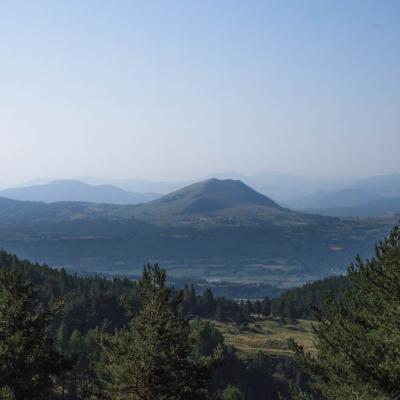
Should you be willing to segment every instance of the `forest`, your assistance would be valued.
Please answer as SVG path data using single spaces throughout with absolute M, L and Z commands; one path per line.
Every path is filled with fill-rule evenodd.
M 26 342 L 17 357 L 28 357 L 35 362 L 4 376 L 0 384 L 13 392 L 16 399 L 34 398 L 69 399 L 85 399 L 108 398 L 106 394 L 109 349 L 104 343 L 115 344 L 140 314 L 144 301 L 140 294 L 142 281 L 133 281 L 126 278 L 109 279 L 97 276 L 83 277 L 20 259 L 2 250 L 0 256 L 2 293 L 1 300 L 3 314 L 9 321 L 22 320 L 23 324 L 15 331 L 13 327 L 1 327 L 0 334 L 2 338 L 25 335 Z M 175 314 L 190 333 L 191 357 L 198 360 L 210 357 L 217 348 L 219 360 L 207 384 L 207 393 L 226 397 L 238 392 L 252 399 L 262 398 L 266 392 L 275 397 L 280 392 L 287 392 L 287 382 L 274 382 L 273 374 L 277 369 L 290 376 L 295 373 L 291 360 L 270 359 L 261 353 L 254 359 L 240 359 L 234 348 L 225 345 L 223 335 L 212 325 L 211 320 L 245 325 L 257 314 L 270 316 L 273 302 L 266 296 L 263 300 L 240 302 L 221 297 L 215 297 L 209 288 L 197 295 L 193 284 L 180 291 L 166 285 L 165 272 L 157 266 L 146 266 L 144 270 L 162 275 L 162 285 L 168 293 L 166 304 L 175 303 Z M 31 383 L 21 386 L 19 382 L 28 372 L 34 374 L 39 363 L 43 365 L 44 371 L 39 372 L 47 377 L 39 385 L 35 383 L 36 396 Z M 46 338 L 46 343 L 39 343 L 31 350 L 30 336 L 32 319 L 42 320 L 39 330 L 39 338 Z M 0 357 L 3 370 L 9 371 L 8 359 L 13 351 L 10 346 Z M 47 356 L 42 359 L 44 350 Z
M 346 276 L 330 278 L 287 291 L 272 299 L 240 301 L 215 296 L 209 287 L 199 294 L 191 283 L 180 290 L 168 284 L 166 271 L 157 265 L 146 265 L 140 280 L 94 276 L 81 276 L 23 260 L 5 251 L 0 251 L 0 377 L 1 399 L 177 399 L 327 399 L 396 399 L 400 374 L 400 339 L 398 327 L 400 240 L 399 228 L 395 227 L 387 238 L 376 247 L 375 257 L 365 261 L 359 258 L 349 268 Z M 226 342 L 216 323 L 245 327 L 256 320 L 312 319 L 314 323 L 314 348 L 311 352 L 293 340 L 289 340 L 290 355 L 274 356 L 261 351 L 245 356 Z

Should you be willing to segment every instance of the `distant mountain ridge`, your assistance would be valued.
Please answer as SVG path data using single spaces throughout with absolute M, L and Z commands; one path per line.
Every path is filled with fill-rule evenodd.
M 127 191 L 111 185 L 90 185 L 81 181 L 71 180 L 56 180 L 47 184 L 13 188 L 0 191 L 0 197 L 10 198 L 11 199 L 25 201 L 37 201 L 47 203 L 51 203 L 63 201 L 71 201 L 97 203 L 120 204 L 138 204 L 153 200 L 161 196 L 154 193 L 135 193 Z
M 276 172 L 262 173 L 247 176 L 239 173 L 231 172 L 227 173 L 214 174 L 206 178 L 233 179 L 239 179 L 244 183 L 261 193 L 273 199 L 279 204 L 294 209 L 303 210 L 329 207 L 333 204 L 315 204 L 320 200 L 329 201 L 321 198 L 332 195 L 332 200 L 340 202 L 332 205 L 348 207 L 356 205 L 354 201 L 357 200 L 357 192 L 360 196 L 356 204 L 364 203 L 379 198 L 393 198 L 400 197 L 400 173 L 395 173 L 362 178 L 336 177 L 310 177 Z M 91 184 L 111 184 L 129 191 L 138 192 L 152 192 L 166 194 L 196 182 L 192 180 L 183 182 L 160 182 L 135 179 L 105 180 L 82 176 L 81 180 Z M 355 196 L 350 196 L 352 191 Z M 362 197 L 363 193 L 366 197 Z
M 400 218 L 400 197 L 398 198 L 382 198 L 367 202 L 351 207 L 337 207 L 325 208 L 314 210 L 310 209 L 309 212 L 313 212 L 321 215 L 337 217 L 369 218 L 374 217 L 385 217 L 398 215 Z
M 380 196 L 362 189 L 350 188 L 331 191 L 319 191 L 310 195 L 298 198 L 294 201 L 296 205 L 295 209 L 306 211 L 342 207 L 353 207 L 358 205 L 364 203 L 378 199 Z
M 389 215 L 393 215 L 399 212 L 400 186 L 400 174 L 395 173 L 388 175 L 376 176 L 357 180 L 346 187 L 334 190 L 325 191 L 321 190 L 305 196 L 291 199 L 288 204 L 291 208 L 309 213 L 339 217 L 384 217 Z

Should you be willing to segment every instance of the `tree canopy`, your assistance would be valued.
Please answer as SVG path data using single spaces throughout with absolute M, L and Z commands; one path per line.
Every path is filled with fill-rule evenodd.
M 14 396 L 17 400 L 28 399 L 44 399 L 49 396 L 52 386 L 52 378 L 59 373 L 62 367 L 61 358 L 57 352 L 52 339 L 48 332 L 52 316 L 51 310 L 40 305 L 36 292 L 31 283 L 26 283 L 17 272 L 6 270 L 0 270 L 0 388 L 2 388 L 2 395 L 7 398 Z
M 387 238 L 376 247 L 374 257 L 363 261 L 358 256 L 355 263 L 349 267 L 348 276 L 351 285 L 345 292 L 342 301 L 330 299 L 316 313 L 318 322 L 315 327 L 316 343 L 316 354 L 305 353 L 300 346 L 294 345 L 299 361 L 311 376 L 313 389 L 325 399 L 333 400 L 352 399 L 356 400 L 383 399 L 394 400 L 400 397 L 400 230 L 396 226 Z
M 183 296 L 175 296 L 171 288 L 166 285 L 166 273 L 160 267 L 147 265 L 144 270 L 143 276 L 139 284 L 139 295 L 141 308 L 138 314 L 131 322 L 127 328 L 121 330 L 114 336 L 110 338 L 107 354 L 108 358 L 108 372 L 111 379 L 108 389 L 109 394 L 115 399 L 144 400 L 178 400 L 195 399 L 202 400 L 208 398 L 207 384 L 211 377 L 211 373 L 223 354 L 218 350 L 208 357 L 202 357 L 198 360 L 191 357 L 194 344 L 188 319 L 184 318 L 179 309 Z

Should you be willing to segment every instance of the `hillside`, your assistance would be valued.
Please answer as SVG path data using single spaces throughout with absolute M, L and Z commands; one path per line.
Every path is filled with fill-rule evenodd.
M 8 189 L 0 191 L 0 197 L 3 197 L 17 200 L 28 201 L 38 201 L 46 203 L 51 203 L 63 201 L 71 201 L 116 204 L 138 204 L 153 200 L 160 196 L 153 193 L 135 193 L 127 191 L 111 185 L 90 185 L 81 181 L 71 180 L 58 180 L 47 184 Z
M 232 346 L 239 351 L 239 356 L 243 358 L 254 356 L 261 352 L 273 357 L 279 356 L 284 357 L 292 356 L 293 352 L 289 349 L 288 342 L 290 338 L 294 339 L 309 351 L 315 350 L 313 340 L 314 340 L 312 326 L 313 322 L 306 320 L 286 320 L 282 318 L 271 318 L 249 323 L 245 326 L 240 326 L 230 323 L 212 322 L 223 335 L 226 344 Z
M 83 203 L 79 202 L 62 202 L 49 204 L 0 199 L 0 246 L 21 256 L 53 265 L 80 270 L 139 275 L 145 262 L 159 262 L 167 268 L 170 277 L 186 277 L 233 282 L 260 282 L 280 287 L 289 287 L 332 274 L 343 272 L 355 254 L 369 255 L 374 244 L 387 234 L 395 219 L 367 220 L 358 221 L 303 214 L 282 208 L 269 198 L 256 192 L 239 181 L 213 179 L 189 186 L 153 202 L 138 206 Z

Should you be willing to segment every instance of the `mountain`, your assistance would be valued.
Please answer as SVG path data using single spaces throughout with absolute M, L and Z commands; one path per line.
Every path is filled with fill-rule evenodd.
M 293 286 L 329 275 L 343 272 L 356 253 L 365 256 L 370 255 L 373 245 L 385 236 L 395 222 L 394 218 L 371 220 L 346 220 L 297 212 L 281 207 L 268 197 L 255 191 L 240 181 L 212 179 L 189 186 L 146 204 L 136 205 L 118 205 L 81 202 L 60 202 L 48 204 L 35 202 L 0 199 L 0 247 L 32 260 L 75 270 L 94 271 L 117 274 L 139 275 L 145 262 L 158 262 L 167 268 L 170 278 L 203 279 L 214 281 L 265 283 L 278 287 Z
M 351 181 L 344 185 L 338 188 L 327 190 L 320 189 L 312 193 L 302 196 L 298 196 L 288 200 L 285 204 L 294 209 L 325 215 L 357 215 L 349 209 L 361 206 L 366 210 L 369 204 L 375 208 L 375 201 L 386 199 L 391 199 L 400 198 L 400 174 L 396 173 L 388 175 L 383 175 L 360 179 Z M 370 212 L 363 211 L 363 215 L 384 215 L 390 212 L 390 206 L 387 213 L 382 204 L 381 209 L 378 213 L 371 209 Z M 340 208 L 348 208 L 345 214 L 341 213 Z M 329 210 L 333 210 L 331 214 Z
M 245 213 L 253 212 L 257 209 L 263 208 L 281 210 L 281 207 L 271 199 L 257 192 L 239 180 L 233 180 L 229 179 L 223 180 L 213 178 L 205 181 L 193 184 L 155 200 L 137 207 L 135 214 L 138 218 L 154 221 L 163 218 L 177 220 L 182 219 L 186 221 L 188 217 L 196 217 L 196 215 L 210 216 L 230 214 L 232 216 Z
M 211 174 L 203 179 L 206 180 L 213 178 L 217 178 L 221 180 L 232 179 L 240 180 L 254 189 L 272 198 L 279 203 L 286 204 L 292 199 L 302 196 L 308 195 L 320 190 L 329 191 L 342 189 L 347 187 L 357 181 L 357 179 L 351 178 L 340 178 L 310 177 L 274 172 L 251 175 L 247 176 L 239 173 L 232 172 L 226 173 Z M 175 182 L 173 181 L 152 181 L 140 179 L 102 179 L 91 177 L 80 177 L 79 180 L 91 184 L 110 184 L 134 192 L 152 192 L 166 194 L 196 182 L 196 180 Z
M 341 207 L 353 207 L 379 198 L 380 196 L 362 189 L 350 188 L 333 191 L 319 191 L 310 195 L 294 199 L 295 209 L 318 213 L 318 210 Z
M 356 190 L 374 195 L 374 199 L 382 197 L 400 197 L 400 174 L 397 173 L 366 178 L 332 177 L 318 177 L 296 175 L 276 172 L 261 173 L 247 176 L 239 173 L 232 172 L 215 174 L 206 178 L 216 177 L 222 180 L 229 178 L 239 179 L 243 182 L 259 192 L 272 198 L 281 205 L 295 209 L 322 208 L 317 205 L 307 203 L 307 197 L 311 195 L 310 202 L 314 201 L 314 196 L 323 193 L 330 193 L 346 190 Z M 167 194 L 195 182 L 194 180 L 177 182 L 169 181 L 151 181 L 140 179 L 103 179 L 91 177 L 76 178 L 91 185 L 110 185 L 119 187 L 127 191 L 141 193 L 156 193 Z M 368 201 L 373 199 L 369 198 L 362 201 Z M 351 203 L 344 206 L 351 206 Z
M 398 198 L 387 198 L 377 199 L 373 201 L 368 202 L 352 207 L 334 207 L 322 209 L 314 210 L 317 214 L 336 217 L 355 217 L 359 218 L 378 217 L 392 216 L 400 214 L 400 197 Z
M 36 201 L 51 203 L 63 201 L 74 201 L 98 203 L 121 204 L 138 204 L 153 200 L 160 196 L 153 193 L 135 193 L 126 191 L 114 186 L 108 185 L 90 185 L 83 182 L 72 180 L 57 180 L 47 184 L 7 189 L 0 192 L 0 196 L 3 197 L 17 200 Z
M 334 191 L 344 189 L 353 185 L 356 179 L 350 178 L 311 177 L 273 172 L 268 173 L 258 174 L 243 178 L 244 182 L 260 192 L 268 195 L 281 204 L 292 206 L 294 205 L 297 209 L 296 199 L 322 191 Z
M 109 185 L 116 186 L 130 192 L 143 193 L 154 193 L 167 194 L 171 192 L 179 189 L 193 182 L 194 181 L 181 181 L 177 182 L 173 181 L 155 181 L 140 179 L 104 179 L 92 177 L 85 176 L 78 178 L 78 180 L 92 185 Z
M 364 190 L 374 194 L 382 198 L 391 198 L 400 197 L 400 173 L 395 173 L 387 175 L 380 175 L 362 179 L 355 183 L 353 187 Z

